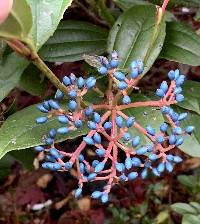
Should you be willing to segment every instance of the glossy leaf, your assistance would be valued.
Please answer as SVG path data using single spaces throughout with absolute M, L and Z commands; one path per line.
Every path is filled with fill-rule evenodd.
M 17 84 L 20 78 L 21 74 L 25 69 L 29 63 L 29 62 L 25 60 L 25 59 L 18 56 L 14 53 L 13 53 L 9 55 L 8 56 L 5 60 L 0 66 L 0 101 L 2 101 L 7 95 Z
M 47 42 L 42 48 L 39 53 L 44 60 L 52 62 L 58 61 L 60 62 L 64 61 L 65 62 L 71 62 L 83 59 L 83 54 L 96 54 L 98 55 L 104 53 L 106 49 L 106 42 L 108 33 L 107 30 L 102 28 L 86 22 L 74 21 L 63 21 L 58 27 L 58 28 L 54 34 Z
M 200 115 L 200 96 L 199 92 L 200 88 L 200 83 L 198 82 L 188 80 L 184 85 L 183 88 L 183 94 L 185 98 L 185 100 L 181 103 L 180 103 L 177 105 L 181 107 L 197 113 Z
M 199 222 L 200 218 L 200 214 L 198 215 L 187 214 L 183 216 L 182 224 L 197 224 Z
M 196 214 L 196 209 L 195 209 L 191 206 L 189 204 L 183 203 L 176 203 L 171 205 L 172 210 L 178 213 L 183 215 L 186 214 Z
M 45 115 L 37 110 L 36 105 L 33 105 L 29 107 L 17 112 L 9 117 L 4 123 L 1 127 L 0 132 L 0 158 L 2 158 L 7 152 L 15 150 L 19 150 L 27 148 L 33 147 L 40 144 L 44 144 L 44 138 L 48 132 L 52 128 L 57 128 L 61 126 L 55 117 L 46 122 L 45 124 L 41 125 L 35 123 L 35 119 L 40 116 Z M 62 141 L 68 139 L 72 139 L 87 133 L 87 128 L 82 128 L 81 130 L 73 131 L 57 140 Z
M 119 53 L 120 63 L 120 68 L 127 68 L 133 60 L 137 59 L 141 59 L 144 63 L 145 67 L 145 73 L 149 70 L 152 65 L 161 51 L 165 36 L 165 23 L 163 20 L 159 26 L 156 25 L 157 13 L 157 8 L 153 5 L 137 5 L 126 11 L 120 16 L 114 25 L 110 32 L 108 40 L 108 51 L 111 52 L 115 50 Z
M 168 22 L 167 25 L 166 32 L 166 36 L 163 48 L 160 56 L 163 58 L 170 60 L 175 61 L 182 63 L 191 65 L 196 66 L 200 65 L 200 38 L 195 32 L 192 28 L 185 24 L 178 22 Z
M 48 81 L 46 80 L 44 76 L 38 68 L 31 64 L 25 69 L 25 70 L 22 75 L 18 84 L 19 88 L 20 88 L 25 91 L 29 93 L 34 96 L 43 96 L 45 92 L 47 89 L 47 85 Z
M 13 6 L 10 13 L 8 17 L 3 24 L 0 25 L 0 35 L 1 37 L 10 38 L 16 38 L 22 40 L 26 40 L 29 32 L 32 26 L 32 16 L 30 7 L 27 3 L 26 0 L 14 0 L 13 2 Z
M 114 1 L 118 7 L 119 7 L 123 10 L 125 10 L 123 11 L 127 10 L 136 5 L 147 5 L 151 4 L 151 3 L 144 0 L 114 0 Z
M 33 41 L 35 45 L 36 50 L 37 50 L 48 40 L 50 36 L 52 36 L 64 14 L 65 10 L 71 5 L 72 1 L 73 0 L 44 0 L 46 1 L 40 0 L 28 0 L 29 3 L 31 7 L 33 16 L 33 26 L 32 31 L 30 37 Z

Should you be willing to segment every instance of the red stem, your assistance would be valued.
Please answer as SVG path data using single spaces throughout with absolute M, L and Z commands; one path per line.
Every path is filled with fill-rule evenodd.
M 162 12 L 164 13 L 169 2 L 169 0 L 164 0 L 162 7 Z

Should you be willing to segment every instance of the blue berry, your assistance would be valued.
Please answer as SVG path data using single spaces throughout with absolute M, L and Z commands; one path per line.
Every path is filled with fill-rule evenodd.
M 108 194 L 107 193 L 103 193 L 101 197 L 102 204 L 103 203 L 109 202 L 108 201 Z
M 127 104 L 131 103 L 131 98 L 128 96 L 124 96 L 122 99 L 122 103 L 126 105 L 129 105 Z
M 63 82 L 65 86 L 67 86 L 71 85 L 71 81 L 69 77 L 65 76 L 63 78 Z
M 154 146 L 150 145 L 145 146 L 147 147 L 147 152 L 152 152 L 153 148 L 153 147 Z
M 36 118 L 36 123 L 38 124 L 42 124 L 47 122 L 48 118 L 46 117 L 40 117 Z
M 103 162 L 99 162 L 95 167 L 94 172 L 96 173 L 100 172 L 104 169 L 105 163 Z
M 126 132 L 125 134 L 124 132 L 123 139 L 124 141 L 128 141 L 132 138 L 131 137 L 130 133 Z
M 112 127 L 112 123 L 110 122 L 105 122 L 104 124 L 104 128 L 107 129 L 111 129 Z
M 168 125 L 169 124 L 164 123 L 162 125 L 161 123 L 160 130 L 161 132 L 165 133 L 167 131 Z
M 147 133 L 153 136 L 154 136 L 156 132 L 155 129 L 150 126 L 147 126 L 146 129 Z
M 38 146 L 34 147 L 35 150 L 39 152 L 40 152 L 44 151 L 44 147 L 40 146 Z
M 126 169 L 129 169 L 127 170 L 131 169 L 132 165 L 132 159 L 129 157 L 127 157 L 125 161 L 125 165 Z
M 185 128 L 185 132 L 188 134 L 194 133 L 192 132 L 195 130 L 194 126 L 188 126 Z
M 57 117 L 58 121 L 63 124 L 68 124 L 69 122 L 69 121 L 68 117 L 64 115 L 61 115 Z
M 164 141 L 164 137 L 162 136 L 158 136 L 156 139 L 158 143 L 162 144 Z
M 133 147 L 136 147 L 140 142 L 140 137 L 139 136 L 135 136 L 137 137 L 133 138 L 131 143 Z
M 82 163 L 84 161 L 84 157 L 81 153 L 79 156 L 79 159 Z
M 161 112 L 164 114 L 168 114 L 170 112 L 170 108 L 166 106 L 164 106 L 161 108 Z
M 138 68 L 133 68 L 131 71 L 130 75 L 132 79 L 134 79 L 138 77 L 139 75 L 139 73 Z
M 143 154 L 147 153 L 147 148 L 146 147 L 142 147 L 136 150 L 136 152 L 137 155 L 145 155 Z
M 180 87 L 176 87 L 174 90 L 175 95 L 176 94 L 180 94 L 182 92 L 182 88 Z
M 74 124 L 76 128 L 81 128 L 83 124 L 82 120 L 78 120 L 80 119 L 76 120 L 75 120 Z
M 54 141 L 54 139 L 50 138 L 48 138 L 45 140 L 46 144 L 51 145 Z
M 158 159 L 158 156 L 155 154 L 149 154 L 149 156 L 148 156 L 151 161 L 154 161 Z
M 123 163 L 119 163 L 117 162 L 115 166 L 117 171 L 119 172 L 123 172 L 125 168 L 124 164 Z
M 65 165 L 64 165 L 67 170 L 71 169 L 72 167 L 72 163 L 70 162 L 66 162 Z
M 115 120 L 116 124 L 119 128 L 122 128 L 123 124 L 123 118 L 121 116 L 117 116 Z
M 68 96 L 71 98 L 73 98 L 73 99 L 77 97 L 77 92 L 74 90 L 70 90 L 72 91 L 68 92 Z
M 133 117 L 129 117 L 126 121 L 126 126 L 129 128 L 134 124 L 135 120 L 135 118 Z
M 169 161 L 173 161 L 174 160 L 174 156 L 170 154 L 166 156 L 167 160 Z
M 89 145 L 94 145 L 95 144 L 92 138 L 88 137 L 83 137 L 83 141 L 87 142 L 85 143 Z
M 127 180 L 127 178 L 125 174 L 121 174 L 123 175 L 119 176 L 120 181 L 124 181 L 123 182 Z
M 183 161 L 181 157 L 177 156 L 174 156 L 173 162 L 175 163 L 179 163 Z
M 56 159 L 60 157 L 60 154 L 56 148 L 51 148 L 49 151 L 52 156 L 56 158 Z
M 166 81 L 163 81 L 160 86 L 160 89 L 165 93 L 166 93 L 168 89 L 168 85 Z
M 55 98 L 57 100 L 62 100 L 64 97 L 64 93 L 62 92 L 58 89 L 56 92 L 54 99 Z
M 68 105 L 69 109 L 73 112 L 76 110 L 77 106 L 77 105 L 76 101 L 72 100 L 70 100 Z
M 83 173 L 84 173 L 85 169 L 85 165 L 82 163 L 80 163 L 79 166 L 80 172 Z
M 69 78 L 70 78 L 71 83 L 74 84 L 76 80 L 76 76 L 72 73 L 71 73 Z
M 176 86 L 180 86 L 183 85 L 183 84 L 185 80 L 185 76 L 184 75 L 180 75 L 176 80 Z
M 128 174 L 128 180 L 134 180 L 138 175 L 138 173 L 136 172 L 132 172 Z
M 130 65 L 130 68 L 133 69 L 138 67 L 138 65 L 137 61 L 132 61 Z
M 173 130 L 173 134 L 179 135 L 182 134 L 182 129 L 179 127 L 175 127 Z
M 153 168 L 152 171 L 155 176 L 160 176 L 160 175 L 159 171 L 155 168 Z
M 56 134 L 56 130 L 55 129 L 51 129 L 49 132 L 49 136 L 52 138 L 55 138 Z
M 81 196 L 82 192 L 82 188 L 77 188 L 79 189 L 76 189 L 74 194 L 75 198 L 79 198 Z
M 101 197 L 102 193 L 103 192 L 98 191 L 94 191 L 91 195 L 92 198 L 96 199 L 100 197 Z
M 141 173 L 141 178 L 144 179 L 147 177 L 148 173 L 147 167 L 146 169 L 144 169 Z
M 165 164 L 164 163 L 160 163 L 157 168 L 158 172 L 161 173 L 165 170 Z
M 86 85 L 88 89 L 90 89 L 94 87 L 96 83 L 96 79 L 93 77 L 89 77 L 86 81 Z
M 96 151 L 96 153 L 99 157 L 103 157 L 105 154 L 105 150 L 103 148 L 100 148 L 96 149 L 95 153 Z
M 106 67 L 102 66 L 103 67 L 98 68 L 98 72 L 102 75 L 106 75 L 108 73 L 108 69 Z
M 172 172 L 173 170 L 173 166 L 170 162 L 166 162 L 165 165 L 165 167 L 168 172 Z
M 127 88 L 128 86 L 126 82 L 122 81 L 120 81 L 117 86 L 119 90 L 123 90 Z
M 97 126 L 97 124 L 96 123 L 92 121 L 88 121 L 87 125 L 89 129 L 94 130 L 96 130 Z
M 37 106 L 37 107 L 40 111 L 44 113 L 48 113 L 49 111 L 42 105 L 44 104 L 40 104 L 38 105 Z
M 144 65 L 142 61 L 143 60 L 137 60 L 137 66 L 140 74 L 143 73 L 144 69 Z
M 175 144 L 177 146 L 181 146 L 179 145 L 183 144 L 184 140 L 181 136 L 180 138 L 178 138 Z
M 126 78 L 124 74 L 122 72 L 116 71 L 117 72 L 113 72 L 115 73 L 113 74 L 116 79 L 120 81 L 124 81 Z
M 157 89 L 156 91 L 156 95 L 159 97 L 164 97 L 165 93 L 162 89 Z
M 119 64 L 119 61 L 116 59 L 112 59 L 110 62 L 110 66 L 113 68 L 117 68 Z
M 168 74 L 168 76 L 170 80 L 174 80 L 175 78 L 175 73 L 172 69 Z
M 49 104 L 51 107 L 52 108 L 56 110 L 60 109 L 60 105 L 56 102 L 52 100 L 49 100 Z
M 79 89 L 83 88 L 85 84 L 85 82 L 83 78 L 81 77 L 80 76 L 77 80 L 77 85 Z
M 177 102 L 183 102 L 184 100 L 184 96 L 181 94 L 177 94 L 175 98 Z
M 67 134 L 69 131 L 70 130 L 66 127 L 62 127 L 58 129 L 57 128 L 57 133 L 60 134 Z
M 89 117 L 90 116 L 91 116 L 93 112 L 93 108 L 91 106 L 87 108 L 86 107 L 85 114 L 85 115 Z
M 98 160 L 94 160 L 92 163 L 92 167 L 95 168 L 98 163 L 99 165 L 99 161 Z
M 101 143 L 101 136 L 97 133 L 95 133 L 93 137 L 94 141 L 99 144 Z
M 100 114 L 99 114 L 96 112 L 94 112 L 94 122 L 96 123 L 100 123 L 101 122 L 101 118 Z
M 170 145 L 174 145 L 176 143 L 176 139 L 177 140 L 175 135 L 170 135 L 169 138 L 169 143 Z
M 97 174 L 95 173 L 90 173 L 87 178 L 89 181 L 94 180 L 96 178 Z
M 142 163 L 140 159 L 136 157 L 133 157 L 132 160 L 132 165 L 136 167 L 139 167 Z
M 180 115 L 179 113 L 178 121 L 184 120 L 188 115 L 188 113 L 181 113 Z

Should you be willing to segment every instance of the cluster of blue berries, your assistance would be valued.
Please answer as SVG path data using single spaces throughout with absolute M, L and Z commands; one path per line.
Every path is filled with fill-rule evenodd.
M 121 70 L 117 69 L 119 64 L 117 52 L 114 51 L 111 56 L 111 60 L 109 60 L 103 57 L 101 60 L 102 65 L 99 67 L 98 72 L 102 75 L 109 75 L 113 80 L 116 85 L 117 89 L 122 92 L 123 97 L 122 98 L 122 103 L 126 105 L 129 105 L 127 104 L 131 103 L 131 98 L 129 97 L 127 92 L 128 88 L 134 87 L 135 81 L 137 81 L 139 77 L 144 71 L 144 65 L 142 61 L 140 60 L 136 60 L 131 63 L 129 71 L 127 72 L 126 73 Z M 129 75 L 126 74 L 129 73 Z
M 41 103 L 37 107 L 45 116 L 36 117 L 36 123 L 43 124 L 53 117 L 56 117 L 61 126 L 57 129 L 51 129 L 45 138 L 44 145 L 36 146 L 35 150 L 46 155 L 46 160 L 42 165 L 43 168 L 55 171 L 68 171 L 73 168 L 77 170 L 78 187 L 74 193 L 77 198 L 81 196 L 83 188 L 85 182 L 103 181 L 105 185 L 102 191 L 94 191 L 91 195 L 92 198 L 99 199 L 104 203 L 108 201 L 108 195 L 113 185 L 118 182 L 132 181 L 138 177 L 145 178 L 151 171 L 155 176 L 159 176 L 165 171 L 172 172 L 175 164 L 180 163 L 183 159 L 176 153 L 170 153 L 171 150 L 183 144 L 185 134 L 191 135 L 195 129 L 192 125 L 181 129 L 180 122 L 187 118 L 188 113 L 178 113 L 170 106 L 184 100 L 181 87 L 185 80 L 185 76 L 181 75 L 179 70 L 168 72 L 169 82 L 163 81 L 155 93 L 160 99 L 156 101 L 140 102 L 132 102 L 140 106 L 149 106 L 158 108 L 165 117 L 166 122 L 160 124 L 160 130 L 156 130 L 150 124 L 143 128 L 134 116 L 127 116 L 123 108 L 131 107 L 132 103 L 128 94 L 129 90 L 136 88 L 137 83 L 144 69 L 143 63 L 139 60 L 133 61 L 127 74 L 121 71 L 118 67 L 119 64 L 117 52 L 113 52 L 110 59 L 103 57 L 99 57 L 100 65 L 97 69 L 101 75 L 107 75 L 113 84 L 112 91 L 118 91 L 121 95 L 123 105 L 113 106 L 109 98 L 103 105 L 91 105 L 86 108 L 82 98 L 89 90 L 96 87 L 96 80 L 93 76 L 86 79 L 82 77 L 77 77 L 73 74 L 63 77 L 63 84 L 68 90 L 65 94 L 58 89 L 55 95 L 55 98 Z M 83 125 L 88 128 L 88 134 L 84 136 L 80 145 L 73 151 L 67 149 L 62 151 L 56 141 L 62 135 L 67 135 L 68 132 L 83 128 Z M 131 131 L 133 128 L 141 133 L 136 136 L 132 136 Z M 94 151 L 93 155 L 88 158 L 87 149 L 89 148 Z M 143 144 L 142 140 L 142 136 L 149 140 L 150 144 Z M 123 152 L 125 156 L 119 157 L 119 151 Z M 68 103 L 63 107 L 63 101 Z

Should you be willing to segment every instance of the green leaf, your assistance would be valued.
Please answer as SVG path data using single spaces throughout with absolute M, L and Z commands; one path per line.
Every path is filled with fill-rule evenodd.
M 25 69 L 25 70 L 22 75 L 18 84 L 19 88 L 20 88 L 34 96 L 43 96 L 45 92 L 47 89 L 47 81 L 44 76 L 38 68 L 31 64 Z
M 196 202 L 190 202 L 189 204 L 196 209 L 199 214 L 200 214 L 200 203 Z
M 136 5 L 147 5 L 152 4 L 144 0 L 114 0 L 114 1 L 118 7 L 122 9 L 124 11 L 125 11 Z
M 74 21 L 65 21 L 61 22 L 53 36 L 49 39 L 45 45 L 44 45 L 39 53 L 42 58 L 47 61 L 54 62 L 58 61 L 61 62 L 71 62 L 83 59 L 83 54 L 103 54 L 106 50 L 106 43 L 108 34 L 107 30 L 102 28 L 86 22 Z
M 37 50 L 46 42 L 56 29 L 59 22 L 63 15 L 66 8 L 71 4 L 72 0 L 60 0 L 56 1 L 52 0 L 27 0 L 31 6 L 33 18 L 33 25 L 31 33 L 29 36 L 30 39 L 34 41 L 36 50 Z M 17 84 L 22 74 L 27 66 L 28 66 L 29 62 L 13 53 L 13 54 L 9 55 L 5 63 L 0 66 L 0 101 L 2 101 L 7 95 Z M 24 13 L 20 11 L 20 13 Z
M 20 78 L 21 73 L 23 72 L 29 63 L 29 62 L 25 60 L 25 59 L 18 56 L 14 53 L 13 53 L 9 55 L 8 56 L 4 62 L 0 65 L 0 101 L 2 101 L 7 95 L 17 84 Z
M 71 5 L 72 1 L 72 0 L 42 0 L 28 0 L 29 3 L 31 7 L 33 16 L 33 25 L 32 32 L 30 36 L 30 38 L 34 40 L 33 41 L 37 50 L 48 40 L 50 36 L 52 36 L 64 14 L 65 10 Z
M 178 22 L 168 22 L 167 25 L 166 32 L 166 36 L 163 48 L 160 56 L 163 58 L 170 60 L 175 61 L 182 63 L 191 65 L 196 66 L 200 65 L 200 38 L 195 32 L 192 28 L 185 24 Z
M 157 8 L 153 5 L 137 5 L 126 11 L 120 16 L 111 30 L 108 40 L 108 51 L 111 53 L 114 49 L 118 52 L 120 60 L 120 68 L 128 68 L 131 62 L 136 59 L 140 59 L 143 60 L 145 67 L 145 73 L 149 70 L 152 65 L 161 51 L 165 36 L 165 23 L 163 20 L 159 26 L 156 25 L 157 15 Z
M 195 224 L 199 223 L 200 217 L 200 215 L 197 216 L 189 214 L 187 214 L 183 216 L 182 224 Z
M 32 17 L 31 10 L 29 6 L 26 1 L 27 0 L 14 0 L 13 2 L 13 6 L 10 13 L 8 17 L 4 23 L 0 25 L 0 35 L 1 37 L 10 38 L 16 38 L 22 40 L 26 40 L 27 38 L 27 36 L 32 26 Z
M 40 125 L 35 123 L 35 119 L 40 116 L 44 116 L 45 115 L 37 110 L 36 105 L 31 106 L 26 108 L 10 116 L 4 123 L 1 127 L 0 132 L 0 159 L 8 152 L 15 150 L 19 150 L 29 148 L 38 145 L 44 144 L 44 138 L 48 132 L 52 128 L 56 129 L 61 126 L 55 117 L 51 119 L 44 124 Z M 63 141 L 67 139 L 73 139 L 79 136 L 83 135 L 87 133 L 87 128 L 82 128 L 81 130 L 77 130 L 70 133 L 59 138 L 58 141 Z
M 174 204 L 173 204 L 170 206 L 172 210 L 178 213 L 183 215 L 186 214 L 194 214 L 198 213 L 196 211 L 196 209 L 195 209 L 191 206 L 189 204 L 183 203 L 176 203 Z
M 155 110 L 155 108 L 149 107 L 136 107 L 138 108 L 133 108 L 125 110 L 126 115 L 135 117 L 137 123 L 144 127 L 144 128 L 149 125 L 153 126 L 156 130 L 156 132 L 159 132 L 160 128 L 160 123 L 161 125 L 164 121 L 164 118 L 159 110 Z M 140 136 L 141 140 L 141 145 L 145 145 L 150 143 L 150 141 L 145 135 L 138 131 L 134 128 L 133 128 L 128 132 L 134 137 L 138 135 Z M 143 95 L 139 94 L 134 94 L 132 98 L 132 102 L 139 102 L 151 100 L 151 99 Z
M 180 183 L 191 189 L 192 187 L 193 189 L 196 185 L 196 178 L 194 176 L 188 175 L 179 175 L 177 178 Z
M 184 138 L 184 142 L 179 148 L 184 152 L 193 157 L 200 157 L 200 128 L 199 130 L 200 122 L 200 116 L 195 113 L 189 112 L 188 111 L 188 116 L 186 120 L 181 121 L 181 127 L 184 128 L 187 126 L 191 125 L 195 127 L 195 132 L 190 136 L 191 135 L 186 135 Z M 182 109 L 177 107 L 176 110 L 179 113 L 185 112 L 186 111 Z
M 200 115 L 200 96 L 199 92 L 200 88 L 200 83 L 198 82 L 188 80 L 183 86 L 183 94 L 185 98 L 185 100 L 181 103 L 180 103 L 177 105 L 181 107 L 197 113 Z

